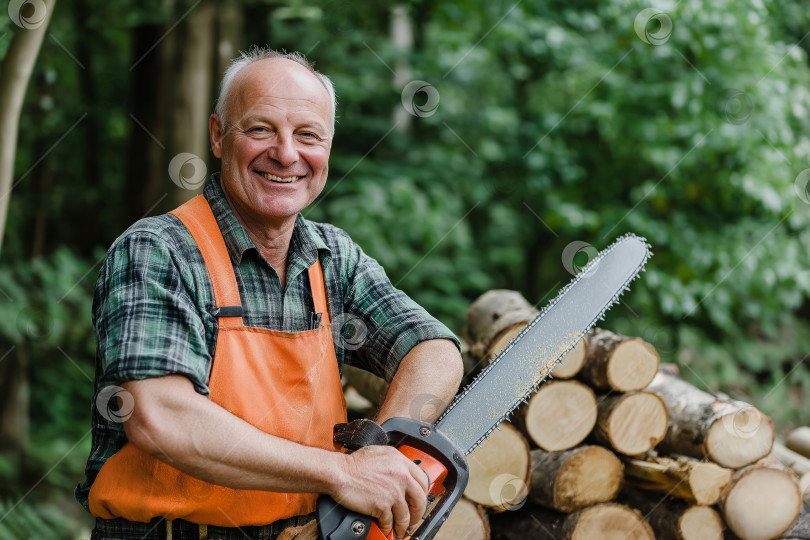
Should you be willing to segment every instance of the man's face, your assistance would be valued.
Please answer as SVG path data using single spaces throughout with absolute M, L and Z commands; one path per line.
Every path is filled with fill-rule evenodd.
M 322 83 L 303 66 L 287 59 L 269 59 L 253 63 L 242 70 L 233 81 L 226 102 L 227 127 L 221 125 L 216 115 L 211 116 L 209 124 L 214 155 L 222 160 L 221 186 L 242 221 L 280 226 L 289 222 L 313 201 L 324 188 L 328 171 L 328 161 L 332 140 L 331 99 Z

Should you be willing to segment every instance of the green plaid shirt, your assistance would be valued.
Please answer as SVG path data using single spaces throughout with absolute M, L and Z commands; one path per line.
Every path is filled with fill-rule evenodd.
M 202 256 L 186 227 L 174 216 L 167 214 L 139 220 L 111 245 L 94 290 L 93 321 L 97 343 L 94 407 L 92 413 L 92 447 L 86 468 L 86 480 L 77 486 L 76 498 L 86 509 L 89 489 L 104 462 L 127 442 L 122 425 L 102 402 L 122 382 L 179 373 L 190 379 L 198 393 L 208 396 L 208 380 L 216 343 L 217 320 L 210 312 L 216 307 L 212 287 Z M 294 226 L 287 264 L 287 284 L 284 290 L 275 271 L 262 256 L 230 208 L 215 173 L 206 183 L 203 194 L 210 204 L 224 238 L 239 286 L 245 325 L 289 332 L 309 330 L 314 306 L 306 269 L 320 256 L 324 274 L 338 362 L 362 367 L 390 381 L 403 357 L 420 341 L 443 338 L 459 342 L 451 332 L 390 282 L 381 266 L 361 250 L 344 231 L 330 225 L 307 221 L 299 215 Z

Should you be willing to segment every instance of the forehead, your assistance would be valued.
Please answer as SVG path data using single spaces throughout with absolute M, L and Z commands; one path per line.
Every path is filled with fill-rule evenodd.
M 239 72 L 233 82 L 227 98 L 228 118 L 235 122 L 247 115 L 263 111 L 272 111 L 319 117 L 327 127 L 331 122 L 331 99 L 323 84 L 314 74 L 305 67 L 291 60 L 280 58 L 260 60 L 249 65 Z

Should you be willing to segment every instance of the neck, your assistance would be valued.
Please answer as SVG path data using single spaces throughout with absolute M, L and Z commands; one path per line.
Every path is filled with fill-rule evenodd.
M 248 212 L 242 212 L 234 205 L 226 191 L 225 197 L 238 220 L 243 227 L 262 255 L 276 272 L 280 280 L 283 289 L 285 285 L 286 269 L 290 243 L 297 215 L 279 220 L 265 219 L 251 216 Z

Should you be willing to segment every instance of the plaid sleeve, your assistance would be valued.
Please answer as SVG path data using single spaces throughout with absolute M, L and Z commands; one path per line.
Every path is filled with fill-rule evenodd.
M 179 250 L 172 246 L 170 237 L 150 231 L 134 231 L 120 238 L 110 250 L 97 282 L 93 311 L 93 322 L 97 340 L 101 371 L 100 386 L 172 374 L 180 374 L 190 378 L 199 394 L 207 395 L 208 372 L 211 361 L 203 317 L 197 306 L 192 275 L 178 256 Z
M 336 345 L 345 348 L 345 361 L 372 372 L 390 381 L 395 374 L 402 359 L 418 343 L 432 339 L 450 339 L 460 348 L 459 340 L 445 325 L 430 315 L 406 294 L 392 285 L 383 268 L 372 258 L 365 254 L 359 246 L 349 240 L 351 253 L 346 259 L 346 278 L 344 301 L 345 313 L 333 319 L 333 324 L 338 323 Z

